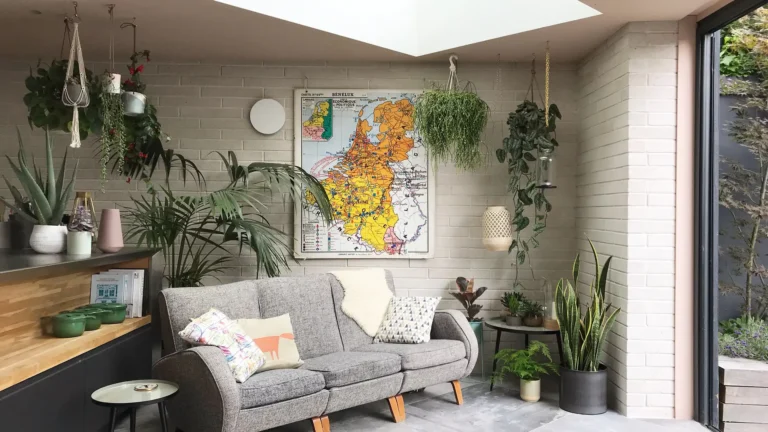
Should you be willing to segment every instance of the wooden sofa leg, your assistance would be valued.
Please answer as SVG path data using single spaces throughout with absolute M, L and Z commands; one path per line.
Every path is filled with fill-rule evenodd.
M 462 405 L 463 403 L 463 398 L 461 386 L 460 382 L 457 380 L 455 380 L 451 382 L 456 400 L 457 405 Z
M 405 420 L 405 416 L 404 405 L 402 395 L 391 396 L 387 399 L 392 416 L 395 423 L 399 423 Z
M 313 428 L 313 432 L 330 432 L 330 425 L 329 420 L 327 416 L 323 416 L 321 417 L 314 417 L 310 420 L 312 420 Z

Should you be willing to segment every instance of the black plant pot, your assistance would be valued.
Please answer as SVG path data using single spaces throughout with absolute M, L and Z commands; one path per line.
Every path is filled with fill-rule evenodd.
M 560 381 L 559 404 L 560 408 L 566 411 L 578 414 L 592 415 L 605 413 L 607 410 L 607 370 L 604 365 L 600 365 L 599 370 L 595 372 L 574 371 L 564 367 L 560 367 Z
M 10 227 L 11 231 L 10 236 L 10 245 L 12 250 L 19 251 L 31 248 L 29 241 L 34 225 L 32 223 L 16 218 L 12 215 L 9 219 Z

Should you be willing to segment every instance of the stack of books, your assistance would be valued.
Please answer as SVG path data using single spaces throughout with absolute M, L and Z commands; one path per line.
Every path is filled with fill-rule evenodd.
M 140 269 L 122 269 L 118 270 L 112 270 L 92 275 L 91 298 L 90 303 L 122 303 L 127 305 L 126 317 L 131 318 L 137 318 L 142 316 L 143 312 L 142 308 L 144 287 L 144 270 Z

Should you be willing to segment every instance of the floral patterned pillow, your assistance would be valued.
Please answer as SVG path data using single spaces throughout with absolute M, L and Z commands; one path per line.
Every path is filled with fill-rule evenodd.
M 192 320 L 179 334 L 182 339 L 193 344 L 217 346 L 221 349 L 232 372 L 236 381 L 240 383 L 244 382 L 266 363 L 266 359 L 263 353 L 254 342 L 235 321 L 231 320 L 219 310 L 213 308 L 199 317 Z
M 429 342 L 432 324 L 437 307 L 441 298 L 437 297 L 393 297 L 390 302 L 389 309 L 374 339 L 374 343 L 385 343 L 416 344 Z

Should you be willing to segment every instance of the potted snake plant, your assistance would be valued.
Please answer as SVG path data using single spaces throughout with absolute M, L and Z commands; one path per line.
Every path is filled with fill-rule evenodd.
M 74 187 L 77 164 L 69 182 L 65 185 L 65 175 L 67 159 L 66 152 L 59 172 L 57 176 L 53 163 L 52 140 L 50 134 L 46 128 L 46 160 L 45 179 L 42 172 L 35 167 L 34 162 L 30 165 L 27 158 L 20 133 L 17 129 L 19 144 L 17 164 L 7 157 L 10 167 L 17 177 L 28 199 L 24 199 L 21 192 L 6 179 L 6 184 L 14 200 L 0 199 L 13 210 L 16 217 L 35 224 L 32 230 L 29 242 L 32 249 L 39 253 L 62 253 L 66 248 L 67 227 L 62 225 L 62 220 L 65 209 L 70 203 Z
M 608 379 L 606 366 L 599 362 L 605 340 L 615 322 L 619 309 L 611 310 L 611 305 L 605 302 L 606 286 L 612 257 L 608 257 L 601 269 L 599 256 L 591 240 L 590 243 L 595 263 L 595 278 L 591 285 L 591 301 L 582 318 L 579 296 L 574 287 L 578 280 L 580 261 L 578 254 L 573 265 L 573 282 L 560 278 L 556 291 L 556 311 L 562 339 L 563 355 L 561 371 L 559 407 L 563 410 L 579 414 L 601 414 L 607 411 L 607 389 Z

